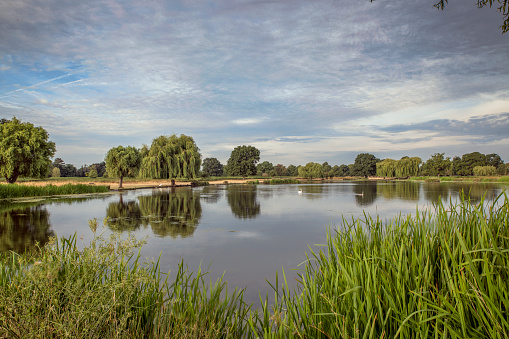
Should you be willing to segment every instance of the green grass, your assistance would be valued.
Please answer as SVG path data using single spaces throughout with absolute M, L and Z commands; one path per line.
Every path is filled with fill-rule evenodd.
M 92 193 L 98 193 L 109 192 L 109 186 L 97 185 L 73 184 L 67 184 L 59 186 L 52 185 L 42 186 L 41 187 L 15 184 L 4 184 L 0 186 L 0 199 L 5 198 L 30 197 L 41 196 L 62 195 Z
M 365 215 L 364 220 L 345 221 L 342 230 L 329 233 L 327 245 L 323 251 L 311 250 L 296 289 L 291 289 L 285 279 L 282 287 L 274 286 L 277 301 L 275 307 L 264 306 L 262 324 L 252 324 L 262 337 L 307 338 L 509 338 L 509 283 L 509 203 L 507 195 L 502 195 L 495 205 L 473 205 L 467 200 L 448 209 L 440 203 L 433 212 L 421 212 L 413 217 L 399 217 L 388 223 Z
M 327 243 L 318 250 L 311 249 L 293 288 L 283 273 L 273 286 L 276 301 L 272 305 L 262 299 L 260 309 L 254 309 L 243 301 L 243 290 L 228 291 L 222 277 L 214 283 L 207 283 L 203 272 L 189 273 L 182 262 L 175 275 L 160 273 L 158 262 L 144 264 L 131 251 L 141 244 L 132 238 L 122 238 L 116 233 L 108 240 L 98 235 L 91 245 L 80 251 L 76 248 L 76 238 L 64 239 L 46 246 L 37 253 L 19 255 L 7 252 L 0 259 L 0 337 L 159 338 L 443 338 L 509 338 L 509 212 L 509 199 L 504 192 L 492 203 L 473 204 L 467 199 L 447 207 L 440 202 L 432 209 L 409 216 L 400 216 L 388 221 L 366 215 L 360 219 L 345 221 L 337 230 L 329 231 Z M 91 228 L 96 233 L 97 222 L 92 221 Z
M 501 177 L 496 181 L 500 182 L 509 183 L 509 176 L 503 176 Z
M 243 290 L 226 291 L 226 284 L 221 278 L 210 284 L 206 281 L 206 273 L 199 271 L 194 275 L 181 263 L 170 284 L 168 277 L 160 272 L 158 262 L 140 263 L 140 255 L 133 255 L 133 249 L 140 246 L 140 242 L 130 237 L 126 239 L 115 233 L 109 240 L 99 236 L 80 252 L 76 247 L 76 237 L 55 241 L 35 254 L 18 255 L 11 252 L 3 255 L 0 267 L 0 338 L 61 338 L 66 337 L 85 338 L 237 338 L 249 331 L 246 319 L 251 308 L 243 302 Z M 94 221 L 90 224 L 95 233 L 98 224 Z

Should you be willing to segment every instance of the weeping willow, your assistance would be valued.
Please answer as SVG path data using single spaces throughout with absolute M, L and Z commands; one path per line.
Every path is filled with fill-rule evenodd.
M 404 157 L 397 161 L 396 166 L 396 176 L 399 177 L 405 177 L 414 176 L 418 175 L 419 171 L 419 167 L 422 161 L 421 158 L 417 157 Z
M 174 134 L 170 136 L 161 136 L 153 140 L 150 150 L 146 147 L 141 152 L 144 156 L 142 160 L 140 175 L 143 178 L 165 179 L 178 178 L 193 178 L 197 177 L 201 164 L 201 155 L 197 146 L 192 137 L 181 134 L 179 138 Z
M 386 159 L 376 164 L 376 168 L 377 176 L 382 177 L 394 177 L 395 175 L 395 170 L 397 161 L 393 159 Z

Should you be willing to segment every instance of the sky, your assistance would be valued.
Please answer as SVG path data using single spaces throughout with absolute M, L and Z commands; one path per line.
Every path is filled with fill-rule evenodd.
M 503 35 L 500 27 L 504 17 L 494 8 L 477 9 L 475 1 L 451 0 L 442 12 L 434 8 L 435 0 L 378 0 L 374 1 L 320 0 L 214 0 L 208 1 L 148 0 L 144 1 L 96 0 L 78 1 L 56 0 L 0 0 L 0 118 L 17 118 L 45 128 L 58 149 L 55 156 L 77 166 L 103 161 L 108 150 L 119 145 L 141 147 L 160 135 L 183 134 L 193 137 L 204 158 L 215 157 L 224 164 L 235 146 L 252 145 L 260 150 L 260 160 L 288 166 L 316 162 L 337 165 L 353 163 L 357 153 L 371 153 L 380 159 L 419 156 L 425 161 L 438 152 L 450 157 L 472 152 L 496 153 L 509 162 L 509 32 Z

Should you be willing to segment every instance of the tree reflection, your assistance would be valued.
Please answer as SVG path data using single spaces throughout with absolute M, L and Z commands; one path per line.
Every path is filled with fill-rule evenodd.
M 260 204 L 257 200 L 257 187 L 254 185 L 229 185 L 227 189 L 226 194 L 227 200 L 235 217 L 243 219 L 251 218 L 255 218 L 261 213 Z
M 379 182 L 376 188 L 377 193 L 387 199 L 401 199 L 413 201 L 419 201 L 419 183 L 412 182 L 406 181 L 400 182 L 390 182 L 385 184 Z
M 450 198 L 458 199 L 462 194 L 473 203 L 479 203 L 484 196 L 488 200 L 492 199 L 498 195 L 498 188 L 500 187 L 495 184 L 485 183 L 454 183 L 446 182 L 440 183 L 428 183 L 424 192 L 425 199 L 436 203 L 439 199 L 446 200 Z
M 133 231 L 139 228 L 141 224 L 141 220 L 142 214 L 139 205 L 137 201 L 133 201 L 123 202 L 123 197 L 121 193 L 119 196 L 119 202 L 111 202 L 108 206 L 106 210 L 106 216 L 108 217 L 107 224 L 110 228 L 121 231 Z
M 302 194 L 305 198 L 313 200 L 315 199 L 319 199 L 323 198 L 323 191 L 324 185 L 320 184 L 321 185 L 305 185 L 299 186 L 299 188 L 302 192 Z
M 352 187 L 354 192 L 356 204 L 363 207 L 373 204 L 377 197 L 377 183 L 367 182 L 360 182 Z
M 171 192 L 165 191 L 160 191 L 156 192 L 151 196 L 142 196 L 138 198 L 141 213 L 143 217 L 142 222 L 145 226 L 150 225 L 154 234 L 161 237 L 169 236 L 173 238 L 180 237 L 187 237 L 192 236 L 201 218 L 202 210 L 199 196 L 194 194 L 192 190 L 186 189 L 171 189 Z
M 218 202 L 221 198 L 221 191 L 218 190 L 217 187 L 209 186 L 203 186 L 200 196 L 201 199 L 206 203 L 214 204 Z
M 50 230 L 49 213 L 45 207 L 40 205 L 27 208 L 16 208 L 0 212 L 0 252 L 11 251 L 18 253 L 22 253 L 26 251 L 30 251 L 34 249 L 36 242 L 41 246 L 46 244 L 51 236 L 54 236 L 54 232 Z

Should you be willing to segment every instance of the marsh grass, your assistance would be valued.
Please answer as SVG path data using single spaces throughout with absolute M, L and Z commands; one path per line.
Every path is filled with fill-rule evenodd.
M 282 179 L 278 178 L 274 178 L 272 179 L 263 181 L 263 184 L 273 185 L 286 184 L 299 184 L 300 182 L 301 181 L 292 178 L 288 178 Z
M 169 275 L 160 273 L 159 262 L 141 263 L 139 254 L 134 256 L 133 250 L 143 244 L 132 237 L 126 238 L 114 233 L 108 240 L 102 236 L 95 237 L 91 244 L 80 251 L 76 245 L 76 237 L 56 241 L 40 249 L 39 253 L 19 255 L 12 252 L 2 255 L 0 270 L 0 338 L 61 338 L 65 337 L 82 338 L 157 338 L 161 337 L 216 338 L 236 338 L 247 331 L 248 325 L 245 319 L 251 308 L 243 302 L 243 291 L 235 290 L 229 294 L 226 290 L 226 283 L 220 278 L 214 284 L 206 282 L 206 273 L 199 271 L 194 275 L 181 263 L 171 284 L 168 280 Z M 92 221 L 91 226 L 95 234 L 98 222 Z
M 388 223 L 365 215 L 363 220 L 344 221 L 343 230 L 329 232 L 326 249 L 317 251 L 311 249 L 304 269 L 299 275 L 297 287 L 291 289 L 285 278 L 281 286 L 274 286 L 276 301 L 274 306 L 263 305 L 263 314 L 258 324 L 251 322 L 252 327 L 262 337 L 307 338 L 509 338 L 509 201 L 505 193 L 489 206 L 483 201 L 476 206 L 465 200 L 447 209 L 440 201 L 433 211 L 417 213 L 415 217 L 400 216 Z
M 71 183 L 59 186 L 52 185 L 42 186 L 32 186 L 13 184 L 8 184 L 0 185 L 0 199 L 7 198 L 28 197 L 43 196 L 62 195 L 79 194 L 100 193 L 109 192 L 109 186 L 97 185 L 75 184 L 69 184 Z

